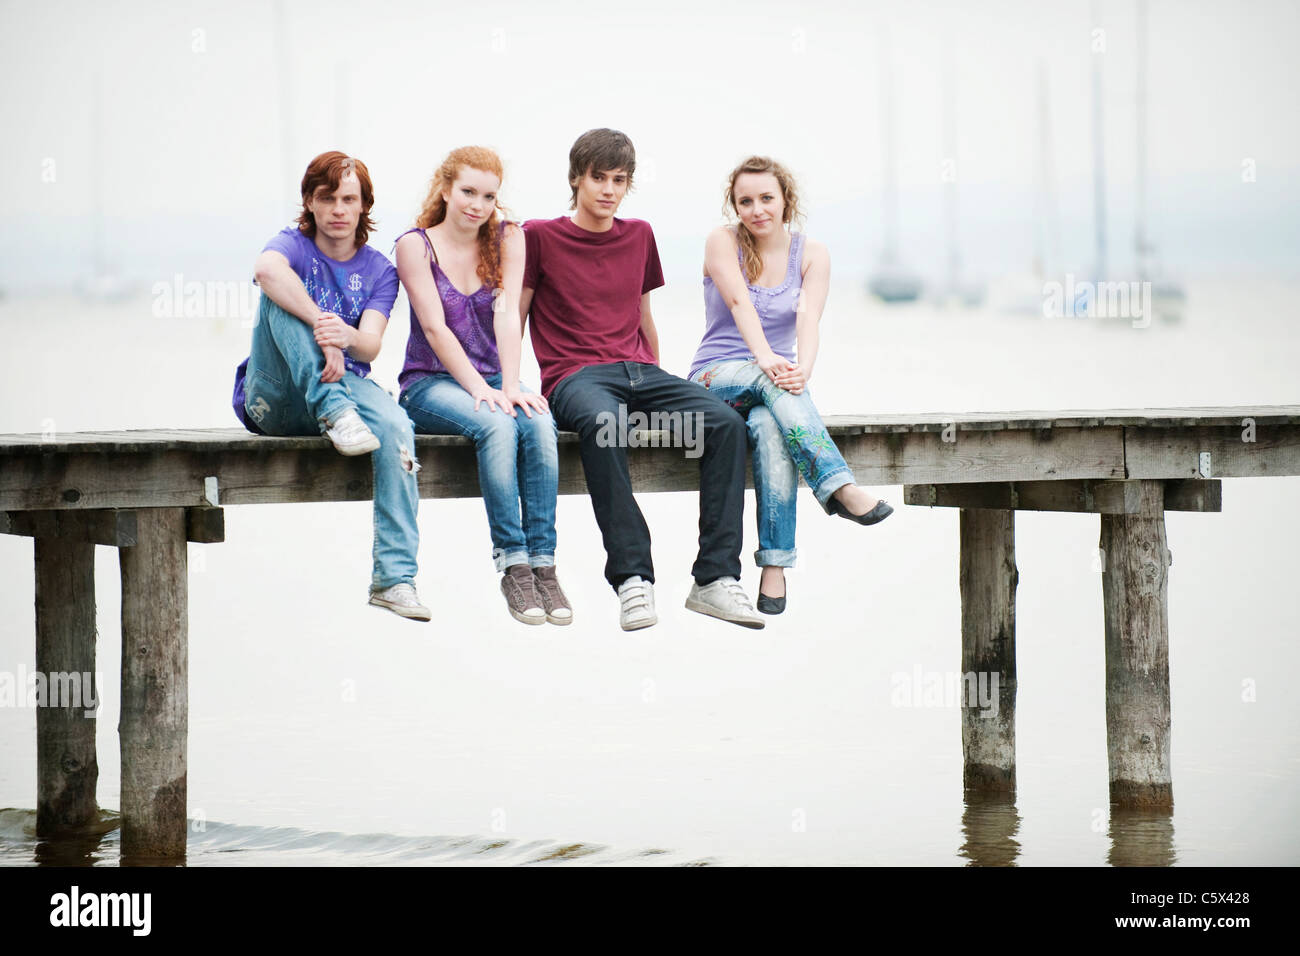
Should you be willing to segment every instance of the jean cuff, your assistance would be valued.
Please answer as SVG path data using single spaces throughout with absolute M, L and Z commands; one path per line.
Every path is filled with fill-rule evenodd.
M 814 495 L 823 509 L 827 514 L 831 513 L 829 505 L 829 501 L 834 492 L 844 486 L 854 484 L 854 475 L 847 469 L 842 469 L 822 477 L 819 481 L 817 486 L 814 490 Z
M 415 581 L 414 576 L 408 576 L 400 577 L 384 583 L 379 583 L 380 579 L 376 575 L 372 575 L 372 580 L 370 588 L 371 592 L 383 591 L 398 584 L 408 584 L 414 587 Z
M 494 566 L 498 572 L 504 572 L 508 567 L 519 564 L 529 565 L 529 556 L 527 550 L 521 550 L 506 552 L 501 549 L 495 549 L 493 555 Z
M 349 410 L 357 410 L 357 406 L 353 403 L 348 401 L 343 401 L 320 413 L 317 417 L 318 424 L 321 426 L 321 434 L 324 434 L 327 428 L 333 427 L 340 415 Z
M 787 568 L 795 567 L 796 553 L 794 549 L 789 550 L 769 549 L 767 550 L 757 550 L 754 554 L 755 564 L 760 567 L 773 566 Z
M 555 559 L 553 554 L 531 554 L 528 559 L 530 566 L 534 568 L 555 566 Z

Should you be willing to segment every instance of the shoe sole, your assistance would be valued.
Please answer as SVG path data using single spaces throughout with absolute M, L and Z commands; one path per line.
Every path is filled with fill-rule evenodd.
M 761 629 L 765 628 L 765 622 L 761 620 L 753 621 L 728 617 L 711 606 L 699 601 L 687 599 L 685 606 L 689 610 L 752 629 Z
M 633 631 L 650 627 L 658 623 L 657 614 L 649 620 L 629 623 L 621 623 L 622 630 L 627 631 Z
M 378 600 L 373 597 L 367 602 L 372 606 L 388 610 L 404 618 L 424 622 L 430 622 L 432 618 L 431 612 L 398 606 L 386 601 Z
M 541 625 L 547 622 L 546 616 L 541 617 L 529 616 L 522 612 L 516 611 L 513 607 L 508 607 L 508 611 L 514 619 L 528 625 Z
M 558 618 L 549 613 L 546 615 L 546 621 L 554 625 L 561 626 L 566 626 L 572 623 L 573 619 L 572 615 L 566 618 Z
M 355 456 L 370 453 L 378 449 L 381 443 L 378 438 L 372 437 L 371 440 L 358 445 L 346 446 L 341 446 L 334 444 L 336 451 L 345 456 Z

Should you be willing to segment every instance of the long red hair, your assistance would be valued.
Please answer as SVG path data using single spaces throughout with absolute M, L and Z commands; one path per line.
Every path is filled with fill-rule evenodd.
M 427 195 L 415 224 L 425 230 L 445 220 L 447 209 L 442 193 L 450 190 L 462 170 L 467 167 L 491 173 L 501 180 L 503 176 L 503 165 L 498 155 L 489 148 L 477 146 L 456 148 L 450 152 L 433 174 Z M 493 289 L 501 287 L 500 221 L 509 219 L 509 212 L 498 201 L 492 213 L 478 229 L 479 264 L 476 271 L 481 281 Z

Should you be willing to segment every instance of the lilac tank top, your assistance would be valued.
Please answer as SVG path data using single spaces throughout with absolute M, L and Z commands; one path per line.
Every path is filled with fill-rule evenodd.
M 425 230 L 417 227 L 409 230 L 397 238 L 416 231 L 423 237 L 430 254 L 431 268 L 444 312 L 446 325 L 459 341 L 473 367 L 484 376 L 499 374 L 501 370 L 495 335 L 493 304 L 496 290 L 485 283 L 471 295 L 466 295 L 456 288 L 440 266 L 434 250 Z M 412 303 L 410 309 L 410 328 L 404 365 L 399 377 L 400 388 L 404 391 L 416 382 L 429 375 L 449 372 L 431 348 Z M 506 223 L 501 222 L 498 243 L 504 234 Z
M 797 309 L 802 283 L 801 267 L 804 238 L 803 233 L 792 233 L 785 276 L 779 285 L 769 288 L 747 283 L 750 298 L 760 319 L 764 334 L 774 352 L 791 362 L 795 362 L 796 326 Z M 705 306 L 705 332 L 692 363 L 689 376 L 693 377 L 702 369 L 718 361 L 753 358 L 722 295 L 710 276 L 703 279 Z M 738 248 L 737 253 L 743 274 L 743 251 Z

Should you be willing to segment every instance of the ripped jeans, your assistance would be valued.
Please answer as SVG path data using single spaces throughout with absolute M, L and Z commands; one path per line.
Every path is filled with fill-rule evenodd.
M 746 420 L 752 455 L 752 467 L 756 501 L 759 547 L 754 556 L 757 566 L 793 567 L 795 563 L 796 494 L 800 475 L 806 481 L 823 509 L 829 511 L 829 498 L 842 486 L 855 483 L 853 475 L 827 431 L 806 387 L 797 395 L 772 383 L 752 359 L 721 360 L 699 370 L 692 378 L 737 410 Z
M 417 521 L 418 497 L 414 435 L 411 422 L 390 395 L 375 382 L 347 371 L 338 383 L 320 382 L 325 359 L 308 325 L 282 309 L 263 293 L 245 379 L 245 411 L 267 435 L 321 435 L 343 412 L 353 408 L 382 444 L 370 455 L 373 471 L 373 568 L 371 588 L 379 591 L 399 583 L 415 584 L 419 537 Z

